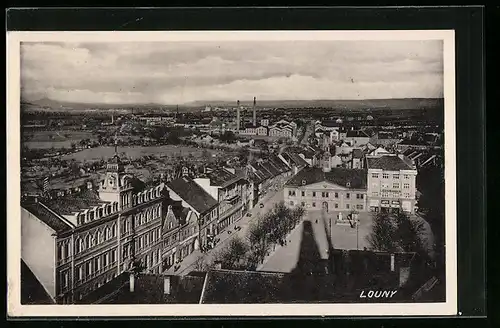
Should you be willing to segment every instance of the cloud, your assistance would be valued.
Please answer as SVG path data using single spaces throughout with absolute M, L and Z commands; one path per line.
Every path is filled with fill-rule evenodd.
M 23 43 L 21 47 L 21 73 L 22 97 L 32 100 L 45 97 L 57 100 L 97 103 L 145 103 L 156 102 L 172 104 L 201 100 L 230 100 L 256 97 L 260 99 L 276 100 L 285 99 L 350 99 L 373 98 L 442 97 L 443 81 L 442 43 L 438 41 L 344 41 L 284 42 L 227 42 L 219 44 L 215 42 L 195 43 L 170 42 L 102 43 Z

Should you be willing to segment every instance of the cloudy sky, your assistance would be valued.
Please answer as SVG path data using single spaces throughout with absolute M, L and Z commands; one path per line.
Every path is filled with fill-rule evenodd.
M 223 42 L 188 43 L 174 42 L 91 43 L 22 43 L 21 48 L 21 77 L 22 97 L 26 100 L 36 100 L 46 97 L 54 100 L 90 103 L 146 103 L 181 104 L 196 101 L 223 100 L 251 100 L 254 96 L 261 100 L 365 99 L 428 97 L 443 97 L 443 45 L 441 41 L 339 41 Z

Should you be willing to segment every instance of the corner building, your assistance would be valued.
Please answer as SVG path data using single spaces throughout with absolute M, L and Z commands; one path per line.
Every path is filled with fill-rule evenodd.
M 120 159 L 116 155 L 108 162 L 105 177 L 101 182 L 98 191 L 90 190 L 56 199 L 26 199 L 21 202 L 22 260 L 41 283 L 54 302 L 65 304 L 76 303 L 87 295 L 132 267 L 134 263 L 140 262 L 146 273 L 161 273 L 162 220 L 164 210 L 162 206 L 163 194 L 163 185 L 147 186 L 141 181 L 126 173 Z

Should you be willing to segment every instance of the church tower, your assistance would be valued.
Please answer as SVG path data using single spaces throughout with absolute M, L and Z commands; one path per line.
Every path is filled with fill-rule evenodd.
M 133 191 L 132 182 L 132 176 L 125 173 L 124 165 L 121 161 L 117 152 L 117 141 L 115 135 L 115 155 L 108 161 L 104 178 L 101 182 L 99 190 L 99 198 L 104 201 L 114 202 L 118 202 L 118 206 L 119 210 L 122 210 L 132 206 L 132 195 Z

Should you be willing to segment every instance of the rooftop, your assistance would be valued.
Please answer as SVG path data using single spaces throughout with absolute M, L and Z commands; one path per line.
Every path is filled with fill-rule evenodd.
M 306 168 L 300 171 L 297 175 L 287 182 L 286 186 L 293 187 L 297 187 L 316 183 L 326 181 L 336 184 L 343 187 L 355 189 L 366 189 L 366 170 L 356 169 L 334 168 L 329 172 L 325 172 L 320 168 L 312 167 L 314 168 Z
M 62 233 L 68 231 L 73 228 L 59 217 L 48 210 L 38 202 L 27 202 L 21 204 L 22 207 L 35 216 L 47 225 L 57 233 Z
M 349 138 L 354 138 L 352 137 L 361 138 L 369 138 L 369 137 L 364 131 L 360 130 L 350 130 L 352 131 L 347 131 L 346 137 Z
M 224 169 L 217 169 L 207 174 L 207 176 L 210 180 L 211 185 L 223 187 L 227 186 L 243 178 L 234 174 Z
M 66 215 L 70 215 L 85 209 L 88 209 L 95 206 L 99 206 L 108 202 L 101 200 L 97 192 L 93 190 L 85 190 L 78 193 L 73 193 L 65 196 L 52 199 L 46 201 L 46 205 L 53 210 L 59 214 Z
M 196 210 L 197 212 L 202 213 L 209 211 L 218 204 L 217 201 L 200 186 L 196 182 L 189 178 L 182 177 L 171 181 L 167 183 L 167 187 L 169 188 Z
M 84 299 L 81 303 L 88 304 L 96 303 L 105 304 L 167 304 L 171 303 L 186 304 L 198 304 L 200 299 L 204 281 L 204 274 L 200 275 L 170 276 L 170 294 L 164 294 L 164 281 L 165 277 L 163 275 L 145 274 L 141 274 L 136 278 L 134 292 L 130 292 L 129 273 L 124 273 L 107 284 L 106 284 Z
M 367 157 L 367 169 L 379 169 L 391 171 L 407 170 L 411 170 L 415 168 L 409 162 L 409 161 L 402 158 L 398 156 L 392 155 L 382 155 L 384 156 L 372 157 Z

